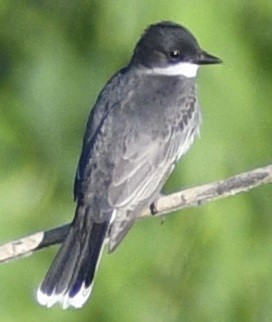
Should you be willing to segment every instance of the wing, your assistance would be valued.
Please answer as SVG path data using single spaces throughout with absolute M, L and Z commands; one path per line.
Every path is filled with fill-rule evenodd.
M 77 200 L 80 194 L 81 183 L 83 176 L 84 170 L 89 161 L 90 155 L 92 154 L 92 150 L 97 137 L 106 119 L 109 112 L 114 106 L 114 104 L 110 104 L 107 99 L 105 92 L 111 92 L 114 87 L 120 85 L 119 83 L 122 81 L 122 75 L 125 73 L 126 69 L 122 69 L 111 78 L 106 85 L 99 95 L 95 104 L 89 116 L 85 131 L 83 142 L 81 155 L 79 160 L 75 179 L 74 184 L 74 199 Z M 115 97 L 113 97 L 114 102 Z
M 156 199 L 162 188 L 165 182 L 171 173 L 178 158 L 185 153 L 192 141 L 189 130 L 184 132 L 174 133 L 159 142 L 154 142 L 151 144 L 143 144 L 135 146 L 131 145 L 128 152 L 119 161 L 113 172 L 113 176 L 112 183 L 109 190 L 109 201 L 114 207 L 118 208 L 115 219 L 111 226 L 110 232 L 109 247 L 110 252 L 114 251 L 125 236 L 133 224 L 136 218 L 145 206 L 149 205 Z M 135 155 L 135 150 L 138 151 Z
M 113 252 L 125 236 L 133 224 L 135 219 L 145 206 L 152 203 L 159 193 L 164 183 L 170 174 L 173 168 L 177 154 L 173 152 L 177 149 L 173 144 L 169 137 L 164 140 L 152 142 L 145 142 L 138 138 L 135 142 L 125 149 L 126 153 L 119 159 L 113 171 L 112 181 L 108 193 L 109 203 L 117 210 L 115 219 L 111 225 L 109 235 L 109 252 Z
M 134 141 L 129 140 L 125 140 L 124 153 L 119 155 L 112 172 L 112 180 L 109 188 L 108 195 L 109 204 L 116 208 L 122 208 L 134 210 L 136 206 L 144 204 L 156 194 L 160 191 L 161 187 L 166 180 L 165 175 L 167 172 L 169 176 L 169 169 L 173 167 L 177 157 L 177 153 L 180 142 L 177 142 L 171 138 L 172 134 L 152 141 L 150 137 L 137 135 Z M 130 134 L 130 138 L 135 136 Z

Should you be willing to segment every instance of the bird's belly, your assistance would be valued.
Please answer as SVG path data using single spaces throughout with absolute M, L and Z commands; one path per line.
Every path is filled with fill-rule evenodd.
M 177 160 L 177 161 L 187 152 L 194 141 L 196 137 L 198 137 L 200 133 L 199 128 L 197 125 L 195 128 L 188 132 L 185 138 L 181 143 L 178 149 Z

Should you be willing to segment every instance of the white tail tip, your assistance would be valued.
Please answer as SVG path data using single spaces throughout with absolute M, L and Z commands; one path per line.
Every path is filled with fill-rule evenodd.
M 40 287 L 37 292 L 37 300 L 40 304 L 49 308 L 58 303 L 62 306 L 63 309 L 66 309 L 70 307 L 77 308 L 81 308 L 85 303 L 89 297 L 91 293 L 92 289 L 92 284 L 88 287 L 85 286 L 85 283 L 83 283 L 80 289 L 73 297 L 69 296 L 69 291 L 65 290 L 64 292 L 56 294 L 54 289 L 51 295 L 49 295 L 41 291 Z

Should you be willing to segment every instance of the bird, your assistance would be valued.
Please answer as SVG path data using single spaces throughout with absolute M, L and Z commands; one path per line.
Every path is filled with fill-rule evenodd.
M 58 303 L 64 309 L 69 307 L 81 309 L 91 294 L 94 279 L 104 247 L 107 243 L 109 252 L 113 252 L 126 235 L 142 211 L 156 202 L 165 183 L 178 161 L 188 150 L 200 131 L 201 115 L 196 85 L 197 72 L 200 65 L 219 64 L 222 60 L 202 50 L 194 35 L 185 27 L 170 21 L 162 21 L 148 26 L 135 46 L 130 62 L 111 77 L 100 93 L 88 118 L 74 185 L 74 194 L 76 205 L 75 216 L 70 226 L 68 234 L 37 292 L 37 300 L 41 305 L 50 307 Z

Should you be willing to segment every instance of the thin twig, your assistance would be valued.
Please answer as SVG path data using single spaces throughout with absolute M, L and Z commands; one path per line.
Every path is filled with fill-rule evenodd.
M 190 188 L 170 195 L 162 196 L 158 199 L 155 206 L 156 210 L 156 214 L 152 215 L 150 209 L 148 208 L 143 211 L 139 218 L 140 219 L 152 216 L 158 216 L 168 214 L 176 210 L 203 205 L 209 202 L 235 195 L 239 193 L 248 191 L 258 186 L 272 182 L 272 165 L 271 165 L 246 172 L 236 175 L 227 179 Z M 22 257 L 29 256 L 40 249 L 54 245 L 63 242 L 68 232 L 70 223 L 47 231 L 41 231 L 7 243 L 0 246 L 0 263 L 5 263 Z

